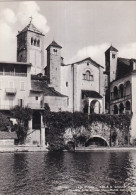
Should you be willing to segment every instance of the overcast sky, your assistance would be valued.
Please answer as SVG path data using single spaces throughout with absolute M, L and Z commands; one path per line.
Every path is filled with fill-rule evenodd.
M 16 38 L 17 32 L 21 30 L 29 23 L 30 19 L 29 17 L 32 16 L 33 18 L 33 24 L 43 32 L 45 33 L 45 48 L 51 43 L 53 39 L 64 48 L 62 50 L 62 55 L 66 64 L 88 57 L 90 57 L 102 65 L 104 65 L 104 52 L 111 44 L 119 50 L 119 56 L 127 58 L 136 58 L 136 2 L 132 1 L 85 1 L 27 1 L 21 2 L 0 2 L 0 61 L 16 61 Z

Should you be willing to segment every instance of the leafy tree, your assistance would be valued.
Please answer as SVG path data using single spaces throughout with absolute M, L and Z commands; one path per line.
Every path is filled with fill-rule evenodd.
M 16 119 L 17 120 L 17 124 L 14 125 L 14 130 L 16 131 L 18 138 L 19 143 L 22 143 L 20 144 L 24 143 L 24 141 L 26 137 L 28 129 L 28 122 L 31 118 L 32 114 L 32 112 L 31 108 L 25 107 L 15 106 L 11 111 L 11 113 L 12 117 Z
M 5 115 L 1 113 L 0 114 L 0 131 L 8 131 L 8 127 L 11 127 L 12 125 L 12 124 L 8 117 Z

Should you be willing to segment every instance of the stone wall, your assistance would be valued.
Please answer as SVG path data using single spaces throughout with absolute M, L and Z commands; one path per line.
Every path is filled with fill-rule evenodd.
M 40 145 L 40 130 L 32 130 L 32 129 L 28 131 L 27 134 L 26 140 L 25 143 L 27 145 Z
M 65 144 L 69 143 L 67 142 L 75 142 L 75 135 L 76 137 L 85 136 L 86 138 L 86 142 L 90 139 L 95 137 L 103 139 L 107 144 L 109 146 L 120 146 L 129 144 L 129 140 L 128 142 L 129 136 L 130 136 L 128 131 L 125 129 L 121 129 L 114 127 L 108 126 L 107 124 L 100 122 L 93 122 L 92 124 L 88 126 L 88 128 L 83 127 L 83 126 L 79 128 L 73 129 L 75 128 L 70 128 L 66 129 L 64 136 L 63 135 Z

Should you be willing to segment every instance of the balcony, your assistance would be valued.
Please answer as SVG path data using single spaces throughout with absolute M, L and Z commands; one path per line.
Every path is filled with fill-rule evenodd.
M 32 109 L 36 110 L 40 110 L 38 109 L 43 110 L 44 110 L 44 108 L 41 104 L 37 103 L 28 103 L 28 105 L 27 106 Z
M 0 72 L 0 75 L 7 76 L 16 76 L 23 77 L 27 77 L 27 73 L 23 73 L 13 72 Z
M 17 91 L 15 88 L 6 88 L 5 90 L 7 95 L 15 95 Z

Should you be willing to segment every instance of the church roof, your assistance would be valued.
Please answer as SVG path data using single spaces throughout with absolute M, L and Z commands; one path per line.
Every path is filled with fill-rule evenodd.
M 31 92 L 36 92 L 45 94 L 43 95 L 46 96 L 53 96 L 64 97 L 68 97 L 58 92 L 52 87 L 48 87 L 47 82 L 42 80 L 33 80 L 32 78 L 31 83 L 31 89 L 32 87 Z
M 86 96 L 86 97 L 95 98 L 102 98 L 102 97 L 98 92 L 90 90 L 82 90 L 82 94 Z
M 53 40 L 51 44 L 46 48 L 46 50 L 52 46 L 54 47 L 61 48 L 63 47 L 61 46 Z
M 89 57 L 87 58 L 86 58 L 80 61 L 78 61 L 74 63 L 71 64 L 79 64 L 85 61 L 89 61 L 93 64 L 97 66 L 99 66 L 103 68 L 103 66 L 102 66 L 93 60 Z
M 23 33 L 24 32 L 29 31 L 34 32 L 38 34 L 40 34 L 44 36 L 44 34 L 40 31 L 30 22 L 22 31 L 19 31 L 18 35 Z
M 113 51 L 118 52 L 118 50 L 116 48 L 111 45 L 106 51 L 105 53 L 109 51 Z

